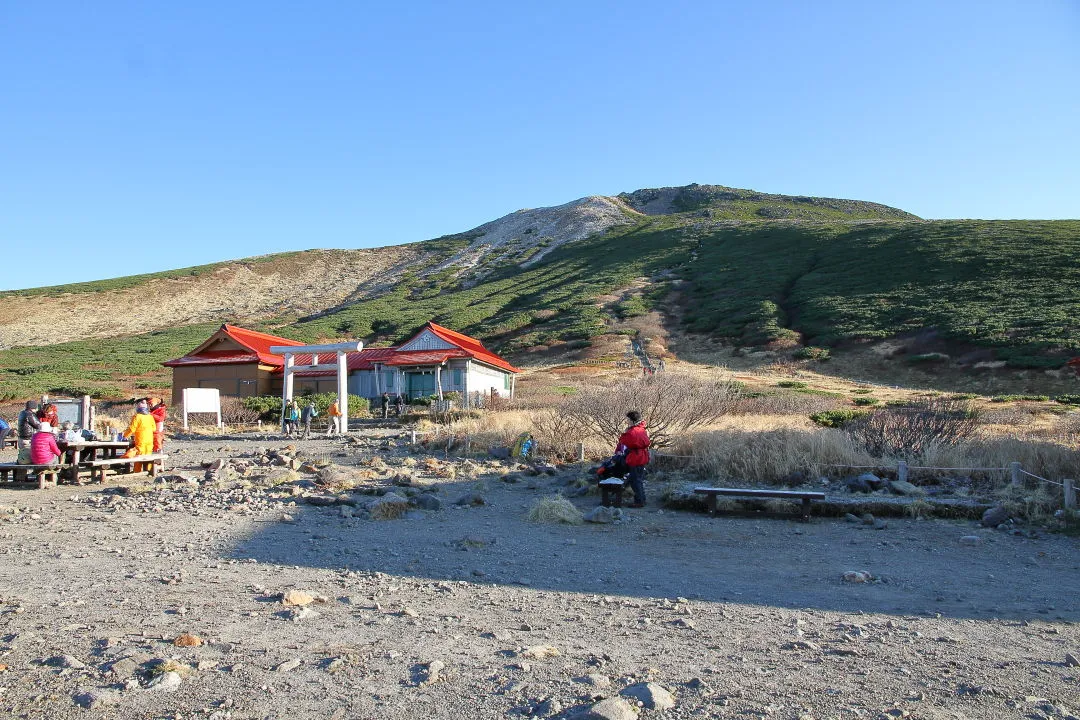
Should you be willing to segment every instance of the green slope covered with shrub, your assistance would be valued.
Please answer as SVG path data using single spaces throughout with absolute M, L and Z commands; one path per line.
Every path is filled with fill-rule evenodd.
M 453 270 L 409 273 L 382 295 L 311 318 L 266 319 L 253 327 L 302 340 L 351 337 L 373 344 L 391 343 L 429 320 L 484 338 L 490 346 L 507 354 L 531 346 L 567 342 L 583 347 L 614 320 L 680 304 L 678 315 L 688 331 L 722 337 L 734 343 L 833 346 L 930 329 L 946 341 L 987 348 L 1016 367 L 1054 366 L 1080 351 L 1080 262 L 1080 221 L 923 221 L 886 206 L 815 198 L 793 199 L 789 206 L 818 213 L 815 220 L 735 219 L 740 214 L 761 218 L 761 207 L 780 207 L 779 196 L 735 197 L 717 186 L 690 186 L 661 197 L 622 196 L 647 211 L 667 201 L 670 212 L 642 215 L 636 224 L 558 247 L 528 269 L 512 264 L 486 268 L 481 280 L 458 277 Z M 21 397 L 44 391 L 85 390 L 100 396 L 134 384 L 162 386 L 169 376 L 158 363 L 188 351 L 206 337 L 214 325 L 198 325 L 118 339 L 80 341 L 41 348 L 18 348 L 0 352 L 0 396 Z M 466 235 L 430 240 L 432 267 L 469 243 Z M 608 307 L 598 299 L 642 279 L 647 278 L 646 291 Z

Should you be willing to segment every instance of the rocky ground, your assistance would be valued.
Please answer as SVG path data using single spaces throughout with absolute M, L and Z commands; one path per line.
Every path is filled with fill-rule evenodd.
M 453 460 L 412 451 L 396 430 L 367 430 L 360 439 L 315 439 L 290 443 L 281 437 L 173 440 L 169 446 L 173 468 L 155 485 L 140 477 L 111 479 L 107 484 L 39 490 L 0 489 L 0 716 L 19 718 L 694 718 L 1066 718 L 1080 713 L 1080 540 L 1056 534 L 999 532 L 968 521 L 890 519 L 877 525 L 827 518 L 804 524 L 780 517 L 717 517 L 662 508 L 654 501 L 609 523 L 543 524 L 524 519 L 536 501 L 570 489 L 581 469 L 545 467 L 527 471 L 504 460 Z M 597 499 L 584 495 L 571 501 L 590 512 Z

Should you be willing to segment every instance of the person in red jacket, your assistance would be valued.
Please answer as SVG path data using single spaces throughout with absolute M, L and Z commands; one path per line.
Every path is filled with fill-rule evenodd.
M 646 467 L 649 462 L 649 448 L 651 441 L 638 411 L 629 411 L 626 416 L 629 422 L 629 428 L 619 437 L 616 453 L 626 452 L 626 464 L 629 468 L 628 477 L 630 486 L 634 493 L 634 501 L 629 507 L 640 508 L 645 506 L 644 480 Z
M 167 405 L 162 397 L 156 404 L 151 396 L 144 399 L 149 409 L 149 413 L 155 422 L 156 429 L 154 433 L 153 452 L 158 453 L 163 450 L 164 427 L 167 416 Z

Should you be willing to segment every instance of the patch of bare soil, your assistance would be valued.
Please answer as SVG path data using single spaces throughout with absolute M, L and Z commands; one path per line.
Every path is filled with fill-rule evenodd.
M 304 315 L 323 311 L 363 291 L 368 285 L 386 280 L 385 276 L 416 257 L 417 249 L 408 247 L 391 247 L 368 250 L 314 250 L 256 263 L 233 263 L 208 274 L 172 279 L 156 279 L 132 288 L 93 293 L 75 293 L 56 296 L 0 297 L 0 349 L 16 346 L 45 345 L 80 339 L 140 333 L 164 327 L 232 319 L 264 317 L 282 312 Z
M 141 479 L 40 491 L 0 490 L 0 715 L 16 718 L 441 718 L 570 717 L 602 700 L 614 717 L 897 718 L 1067 717 L 1080 703 L 1080 540 L 1052 535 L 1014 537 L 959 522 L 891 520 L 883 530 L 839 521 L 717 517 L 663 510 L 653 503 L 610 524 L 541 525 L 523 519 L 533 502 L 561 491 L 581 470 L 572 466 L 525 474 L 505 461 L 414 455 L 396 430 L 369 430 L 356 440 L 318 438 L 297 443 L 299 454 L 283 452 L 285 438 L 174 440 L 167 447 L 177 466 L 159 484 L 143 488 Z M 596 499 L 575 498 L 581 510 L 591 510 Z M 860 571 L 863 582 L 844 582 L 847 571 Z M 307 473 L 327 459 L 336 465 Z

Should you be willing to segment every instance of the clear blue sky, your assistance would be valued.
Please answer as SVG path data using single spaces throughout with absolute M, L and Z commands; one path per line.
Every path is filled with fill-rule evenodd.
M 392 245 L 462 231 L 517 209 L 557 204 L 582 196 L 693 182 L 879 201 L 931 218 L 1079 218 L 1080 203 L 1080 4 L 1074 0 L 692 2 L 651 0 L 515 2 L 194 2 L 8 2 L 0 5 L 0 248 L 0 288 L 16 288 L 148 272 L 290 249 Z

